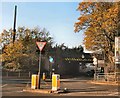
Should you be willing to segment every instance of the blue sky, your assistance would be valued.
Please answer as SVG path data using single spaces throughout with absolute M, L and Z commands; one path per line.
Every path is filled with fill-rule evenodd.
M 0 29 L 0 33 L 3 29 L 7 29 L 7 30 L 13 27 L 13 20 L 14 10 L 14 6 L 17 5 L 17 27 L 24 26 L 29 28 L 33 28 L 37 26 L 38 26 L 41 28 L 45 28 L 49 31 L 51 36 L 54 38 L 54 42 L 60 44 L 65 43 L 66 46 L 70 47 L 79 46 L 77 45 L 82 45 L 83 37 L 83 32 L 78 33 L 74 33 L 74 23 L 77 22 L 77 19 L 80 15 L 79 11 L 76 11 L 76 10 L 78 6 L 79 2 L 19 2 L 2 2 L 2 28 Z

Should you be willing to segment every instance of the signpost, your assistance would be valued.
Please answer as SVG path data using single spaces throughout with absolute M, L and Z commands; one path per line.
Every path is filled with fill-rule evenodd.
M 37 45 L 40 51 L 39 58 L 39 70 L 38 74 L 39 78 L 38 85 L 38 89 L 40 89 L 40 78 L 41 80 L 40 74 L 41 62 L 41 52 L 46 44 L 46 42 L 36 42 Z
M 117 65 L 120 66 L 120 37 L 115 37 L 115 72 L 117 69 Z

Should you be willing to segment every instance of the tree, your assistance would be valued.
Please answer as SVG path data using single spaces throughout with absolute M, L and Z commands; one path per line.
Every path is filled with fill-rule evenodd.
M 9 69 L 19 69 L 20 65 L 19 67 L 19 62 L 18 61 L 19 59 L 22 55 L 22 51 L 24 47 L 23 47 L 22 43 L 21 43 L 17 41 L 17 42 L 14 43 L 14 45 L 11 43 L 5 46 L 3 52 L 2 56 L 2 60 L 5 62 L 9 62 L 11 64 L 6 64 L 5 67 Z
M 36 66 L 38 62 L 38 54 L 36 52 L 36 41 L 41 41 L 43 40 L 47 42 L 46 49 L 44 50 L 48 51 L 50 47 L 51 47 L 53 42 L 53 38 L 49 36 L 51 35 L 49 33 L 46 29 L 41 29 L 38 27 L 37 27 L 33 29 L 31 29 L 23 27 L 19 27 L 17 33 L 16 31 L 16 36 L 14 44 L 12 42 L 12 33 L 11 28 L 9 31 L 5 30 L 1 33 L 2 38 L 1 41 L 3 45 L 2 50 L 2 59 L 5 64 L 2 66 L 5 68 L 13 70 L 17 70 L 19 69 L 24 70 L 22 69 L 28 70 L 32 70 L 38 67 L 36 67 Z
M 120 27 L 118 27 L 118 23 L 120 22 L 118 16 L 120 14 L 118 14 L 120 3 L 118 2 L 81 2 L 83 3 L 79 3 L 78 11 L 79 10 L 81 14 L 81 15 L 78 19 L 79 21 L 75 23 L 75 32 L 78 32 L 82 30 L 86 31 L 84 32 L 84 36 L 85 34 L 84 41 L 85 47 L 89 50 L 94 50 L 103 49 L 105 53 L 106 57 L 106 61 L 111 64 L 113 64 L 114 48 L 115 36 L 118 36 L 119 31 L 118 30 Z

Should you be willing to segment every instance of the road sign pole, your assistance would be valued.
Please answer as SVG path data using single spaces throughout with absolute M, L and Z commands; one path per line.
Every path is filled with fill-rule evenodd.
M 38 89 L 40 89 L 40 85 L 41 79 L 40 75 L 41 67 L 41 52 L 40 50 L 39 57 L 39 70 L 38 74 L 39 78 L 38 85 Z
M 36 42 L 37 45 L 40 51 L 39 58 L 39 67 L 38 78 L 39 76 L 38 83 L 38 89 L 40 89 L 40 84 L 41 76 L 40 78 L 41 65 L 41 52 L 44 47 L 46 44 L 46 42 Z

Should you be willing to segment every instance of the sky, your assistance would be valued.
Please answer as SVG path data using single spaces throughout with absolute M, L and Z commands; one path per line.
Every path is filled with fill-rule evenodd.
M 16 30 L 18 26 L 19 27 L 26 26 L 24 27 L 32 29 L 36 27 L 45 28 L 49 31 L 51 37 L 52 36 L 53 37 L 55 44 L 60 44 L 64 43 L 67 46 L 71 48 L 77 46 L 82 45 L 83 41 L 83 32 L 75 33 L 74 30 L 74 23 L 78 21 L 79 20 L 77 20 L 80 15 L 79 11 L 76 10 L 78 6 L 79 2 L 2 2 L 0 5 L 0 9 L 1 11 L 0 16 L 2 16 L 2 18 L 0 20 L 2 21 L 2 25 L 0 29 L 0 31 L 1 33 L 3 29 L 7 29 L 8 30 L 11 28 L 13 28 L 14 12 L 14 6 L 17 5 L 17 19 Z

